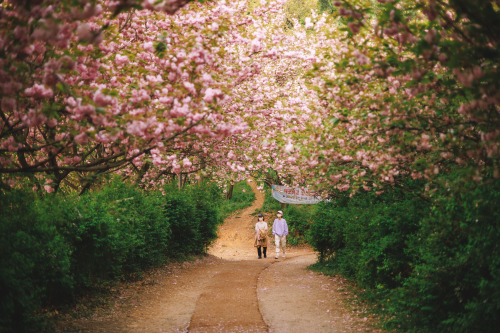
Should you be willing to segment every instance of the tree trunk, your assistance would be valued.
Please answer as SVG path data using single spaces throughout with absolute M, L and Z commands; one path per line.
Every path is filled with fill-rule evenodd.
M 228 199 L 228 200 L 232 198 L 233 191 L 234 185 L 235 184 L 230 184 L 226 195 L 226 199 Z
M 181 189 L 183 185 L 182 178 L 182 173 L 180 173 L 177 175 L 178 181 L 178 188 Z
M 146 162 L 147 163 L 144 163 L 140 170 L 138 170 L 136 179 L 135 183 L 136 185 L 144 187 L 142 183 L 142 180 L 144 176 L 151 166 L 150 163 Z

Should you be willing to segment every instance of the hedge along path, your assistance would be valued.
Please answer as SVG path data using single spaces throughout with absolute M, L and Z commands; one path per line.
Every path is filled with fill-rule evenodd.
M 228 217 L 218 231 L 218 239 L 209 250 L 209 256 L 191 263 L 175 264 L 155 270 L 147 275 L 144 280 L 132 284 L 120 290 L 111 313 L 96 314 L 91 317 L 63 322 L 59 326 L 60 332 L 284 332 L 381 332 L 373 327 L 373 319 L 346 308 L 345 304 L 348 294 L 341 279 L 324 276 L 307 270 L 307 266 L 316 261 L 316 254 L 308 247 L 288 249 L 286 259 L 274 259 L 274 247 L 270 241 L 267 259 L 258 260 L 256 250 L 253 246 L 255 217 L 254 213 L 262 208 L 264 195 L 257 190 L 255 182 L 249 182 L 257 198 L 251 206 Z M 275 216 L 266 216 L 270 229 Z

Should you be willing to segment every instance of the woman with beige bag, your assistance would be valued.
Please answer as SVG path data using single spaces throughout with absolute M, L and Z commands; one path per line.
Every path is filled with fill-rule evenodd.
M 262 213 L 258 214 L 258 221 L 255 226 L 256 235 L 255 236 L 255 242 L 254 246 L 257 247 L 258 259 L 262 259 L 262 253 L 265 259 L 267 257 L 268 233 L 268 226 L 266 222 L 264 221 L 264 217 Z M 262 252 L 261 250 L 262 247 Z

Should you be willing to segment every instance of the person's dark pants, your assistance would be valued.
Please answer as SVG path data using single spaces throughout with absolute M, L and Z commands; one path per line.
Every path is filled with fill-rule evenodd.
M 264 258 L 268 257 L 267 256 L 266 254 L 267 250 L 267 247 L 262 247 L 263 249 L 263 251 L 261 252 L 261 246 L 259 246 L 257 247 L 258 257 L 261 258 L 262 256 L 262 252 L 263 252 Z

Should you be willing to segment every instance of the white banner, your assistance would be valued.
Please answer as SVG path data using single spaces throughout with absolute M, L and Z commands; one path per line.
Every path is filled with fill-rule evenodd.
M 285 186 L 277 185 L 272 185 L 272 196 L 277 200 L 282 203 L 297 204 L 315 204 L 323 200 L 320 196 L 315 195 L 304 188 L 293 188 Z

